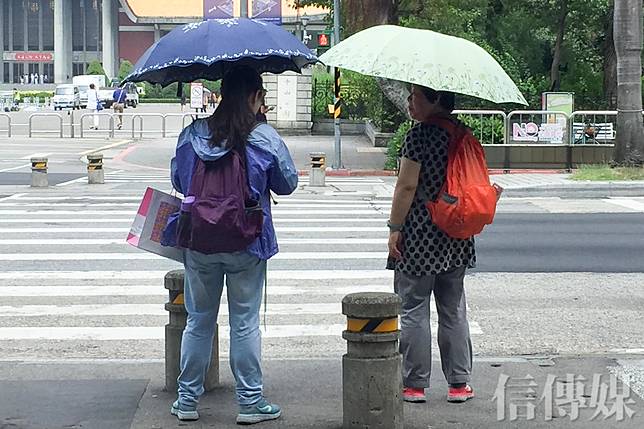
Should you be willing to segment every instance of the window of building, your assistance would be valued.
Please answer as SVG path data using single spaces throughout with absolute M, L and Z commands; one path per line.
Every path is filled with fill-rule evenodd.
M 27 30 L 28 50 L 33 51 L 38 51 L 40 48 L 40 20 L 41 4 L 40 0 L 27 0 L 25 3 L 27 18 Z
M 45 77 L 45 83 L 48 83 L 53 82 L 54 78 L 54 64 L 52 63 L 44 63 L 43 66 L 43 74 Z
M 13 79 L 14 83 L 19 83 L 20 81 L 21 76 L 25 75 L 25 72 L 24 63 L 13 63 Z
M 25 15 L 25 6 L 20 0 L 15 0 L 12 5 L 12 12 L 13 34 L 13 50 L 19 51 L 23 51 L 25 48 L 25 29 L 24 25 Z
M 101 40 L 100 24 L 101 24 L 99 3 L 98 0 L 84 0 L 85 17 L 86 43 L 86 51 L 98 51 Z
M 73 0 L 72 7 L 72 31 L 73 51 L 84 51 L 84 34 L 83 30 L 85 25 L 85 0 Z
M 28 66 L 28 72 L 30 75 L 33 74 L 39 75 L 40 73 L 40 64 L 36 63 L 29 63 Z
M 73 76 L 81 75 L 85 74 L 85 63 L 73 63 Z
M 10 64 L 6 62 L 3 65 L 3 82 L 6 83 L 10 83 Z
M 2 1 L 0 5 L 0 13 L 2 14 L 3 40 L 3 50 L 10 50 L 9 41 L 10 28 L 9 3 L 8 1 Z M 6 79 L 5 82 L 9 82 Z
M 46 51 L 54 51 L 54 0 L 44 0 L 42 11 L 42 24 L 41 28 L 43 41 L 43 45 L 42 49 Z

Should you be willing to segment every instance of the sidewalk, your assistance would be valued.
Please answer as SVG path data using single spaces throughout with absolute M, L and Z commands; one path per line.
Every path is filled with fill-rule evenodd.
M 618 391 L 611 390 L 609 374 L 613 371 L 631 374 L 633 390 L 644 396 L 644 360 L 640 357 L 619 360 L 598 357 L 556 357 L 551 359 L 497 358 L 475 358 L 472 384 L 478 397 L 464 404 L 450 404 L 445 401 L 446 387 L 439 362 L 435 362 L 428 404 L 404 404 L 405 428 L 416 429 L 439 428 L 640 428 L 644 427 L 644 400 L 633 391 L 620 403 L 622 383 L 618 381 Z M 163 362 L 125 362 L 17 363 L 0 362 L 0 372 L 5 375 L 0 383 L 0 428 L 98 428 L 131 429 L 212 428 L 235 428 L 236 405 L 234 399 L 233 381 L 226 360 L 221 361 L 222 386 L 204 396 L 199 407 L 201 420 L 192 423 L 180 422 L 168 413 L 176 393 L 163 391 Z M 335 360 L 274 360 L 264 362 L 265 390 L 267 397 L 283 406 L 283 417 L 279 420 L 256 425 L 263 428 L 322 429 L 341 429 L 342 423 L 341 357 Z M 566 386 L 566 374 L 585 377 L 574 380 L 584 383 L 584 397 L 577 393 L 576 400 L 589 401 L 574 421 L 570 416 L 546 419 L 546 404 L 559 399 L 562 409 L 570 411 L 570 403 L 576 397 L 557 396 L 556 387 Z M 524 416 L 531 403 L 535 409 L 534 418 L 521 417 L 511 422 L 511 404 L 518 405 L 520 415 Z M 501 375 L 509 376 L 508 386 L 531 383 L 532 387 L 497 389 Z M 592 396 L 594 374 L 602 374 L 602 379 L 595 386 L 600 395 Z M 546 387 L 549 373 L 558 380 L 550 389 Z M 591 422 L 591 417 L 596 411 L 599 415 Z M 630 409 L 635 413 L 629 419 Z

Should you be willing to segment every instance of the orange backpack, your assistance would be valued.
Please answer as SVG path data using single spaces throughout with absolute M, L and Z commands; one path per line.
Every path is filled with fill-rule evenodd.
M 481 145 L 468 128 L 462 125 L 458 125 L 446 118 L 432 118 L 429 122 L 446 130 L 450 136 L 448 151 L 447 178 L 436 200 L 425 203 L 433 223 L 450 237 L 458 239 L 467 239 L 481 232 L 485 226 L 492 223 L 495 214 L 497 201 L 502 189 L 490 183 L 484 150 Z

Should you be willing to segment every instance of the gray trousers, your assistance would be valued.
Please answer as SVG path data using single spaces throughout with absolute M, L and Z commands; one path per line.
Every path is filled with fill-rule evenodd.
M 459 267 L 449 271 L 429 276 L 414 276 L 396 271 L 394 279 L 395 292 L 402 298 L 400 350 L 403 357 L 403 383 L 404 387 L 421 388 L 429 387 L 431 365 L 430 295 L 434 292 L 438 316 L 438 342 L 441 358 L 442 369 L 448 384 L 469 383 L 472 367 L 472 347 L 466 313 L 466 301 L 463 283 L 466 267 Z

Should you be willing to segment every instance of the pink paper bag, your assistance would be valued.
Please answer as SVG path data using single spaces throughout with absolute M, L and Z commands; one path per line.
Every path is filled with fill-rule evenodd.
M 131 245 L 140 249 L 183 263 L 183 250 L 176 247 L 161 246 L 161 242 L 163 231 L 166 226 L 168 218 L 170 215 L 179 211 L 181 202 L 179 198 L 149 187 L 146 190 L 142 201 L 129 233 L 126 241 Z

